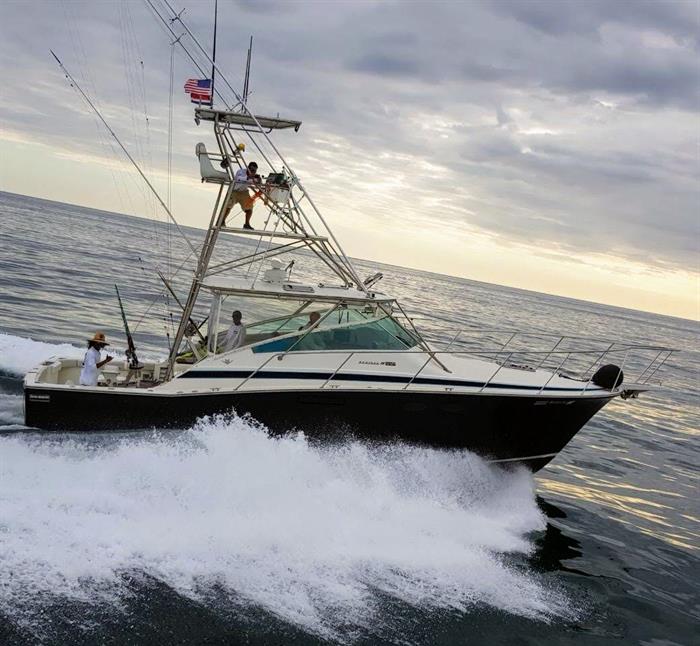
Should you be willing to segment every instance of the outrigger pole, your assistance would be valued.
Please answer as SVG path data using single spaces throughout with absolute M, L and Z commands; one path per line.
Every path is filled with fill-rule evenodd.
M 183 311 L 184 313 L 185 307 L 173 289 L 168 281 L 160 270 L 156 268 L 156 272 L 163 283 L 176 302 Z M 196 323 L 190 316 L 188 321 L 194 328 L 199 336 L 201 341 L 205 342 L 205 337 L 201 334 L 200 328 L 204 323 L 207 319 L 198 325 Z
M 251 34 L 247 56 L 246 66 L 242 98 L 245 105 L 247 102 L 249 91 L 250 65 L 251 67 L 252 47 L 253 37 Z
M 217 33 L 218 4 L 218 0 L 215 0 L 214 28 L 213 40 L 212 57 L 211 87 L 211 106 L 213 109 L 214 99 L 214 85 L 216 68 L 215 61 L 216 55 Z
M 90 99 L 54 52 L 49 50 L 71 83 L 71 85 L 77 89 L 89 106 L 95 113 L 112 136 L 150 189 L 175 226 L 194 254 L 197 256 L 197 251 L 189 239 L 181 229 L 179 224 L 156 190 L 113 130 L 97 108 Z

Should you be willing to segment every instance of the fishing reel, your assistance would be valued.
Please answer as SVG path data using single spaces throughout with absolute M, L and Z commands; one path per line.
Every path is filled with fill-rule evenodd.
M 129 370 L 139 370 L 143 368 L 143 364 L 140 363 L 137 357 L 135 350 L 127 349 L 125 353 L 127 359 L 128 365 Z

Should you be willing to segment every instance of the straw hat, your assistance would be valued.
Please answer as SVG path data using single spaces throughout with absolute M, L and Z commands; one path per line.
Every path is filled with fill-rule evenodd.
M 93 338 L 87 340 L 89 341 L 102 344 L 102 345 L 106 346 L 110 345 L 106 340 L 105 334 L 102 332 L 95 332 Z

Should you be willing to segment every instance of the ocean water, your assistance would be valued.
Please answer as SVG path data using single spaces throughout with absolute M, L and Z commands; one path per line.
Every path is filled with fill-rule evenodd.
M 586 336 L 644 340 L 682 349 L 662 370 L 666 389 L 629 402 L 614 401 L 592 420 L 546 469 L 534 476 L 525 470 L 495 468 L 469 452 L 441 451 L 398 444 L 379 449 L 353 441 L 331 446 L 308 443 L 302 432 L 274 438 L 253 420 L 233 416 L 205 419 L 181 431 L 84 434 L 42 433 L 23 427 L 22 375 L 49 355 L 83 356 L 85 337 L 102 328 L 120 353 L 124 340 L 112 284 L 118 282 L 141 356 L 164 356 L 173 323 L 153 270 L 158 265 L 170 274 L 186 259 L 187 251 L 165 224 L 0 192 L 0 644 L 26 644 L 697 644 L 700 615 L 700 506 L 698 502 L 700 326 L 694 322 L 577 301 L 363 261 L 358 262 L 362 275 L 383 271 L 382 289 L 399 296 L 432 338 L 449 338 L 449 321 Z M 253 243 L 232 238 L 221 247 L 225 258 Z M 314 275 L 313 259 L 299 256 L 295 276 Z M 188 282 L 188 263 L 172 281 L 181 294 Z

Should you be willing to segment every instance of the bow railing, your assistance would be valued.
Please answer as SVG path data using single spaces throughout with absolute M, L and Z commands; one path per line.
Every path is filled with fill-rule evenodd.
M 338 357 L 320 389 L 331 387 L 335 381 L 355 358 L 374 357 L 381 355 L 385 367 L 392 363 L 397 369 L 396 362 L 387 360 L 409 355 L 413 361 L 420 358 L 415 369 L 409 372 L 396 370 L 377 372 L 378 377 L 390 375 L 401 379 L 401 389 L 405 390 L 411 387 L 432 363 L 442 372 L 442 361 L 447 362 L 451 359 L 472 359 L 492 366 L 486 378 L 477 383 L 478 392 L 482 392 L 491 385 L 498 383 L 497 378 L 505 370 L 523 371 L 542 376 L 541 380 L 534 383 L 540 394 L 556 376 L 567 378 L 572 385 L 578 382 L 582 394 L 589 390 L 596 370 L 605 364 L 614 363 L 625 376 L 624 382 L 613 391 L 622 393 L 626 390 L 643 390 L 642 386 L 660 385 L 659 377 L 663 367 L 677 350 L 663 346 L 616 342 L 607 343 L 605 347 L 578 349 L 564 346 L 576 337 L 548 335 L 555 339 L 552 347 L 543 350 L 519 349 L 514 341 L 517 335 L 511 332 L 506 342 L 498 348 L 477 350 L 462 350 L 454 349 L 429 351 L 421 349 L 391 350 L 359 350 L 287 351 L 271 353 L 269 357 L 238 385 L 236 390 L 241 388 L 274 361 L 287 361 L 300 356 L 323 356 L 327 373 L 329 357 Z M 449 379 L 453 380 L 459 375 L 453 374 Z

